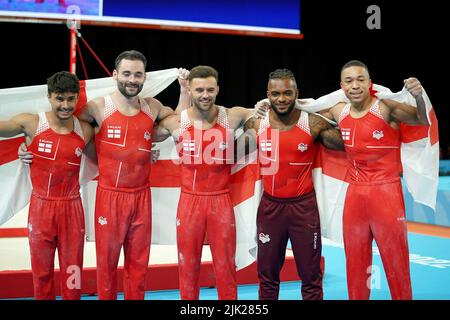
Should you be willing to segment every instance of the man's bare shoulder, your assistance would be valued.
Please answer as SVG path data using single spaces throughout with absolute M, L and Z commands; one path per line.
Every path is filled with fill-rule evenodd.
M 39 122 L 39 118 L 38 114 L 26 113 L 22 113 L 13 117 L 8 121 L 4 122 L 7 128 L 14 128 L 12 131 L 16 134 L 24 133 L 27 136 L 32 136 L 36 130 L 38 126 Z
M 232 106 L 230 107 L 224 107 L 228 110 L 232 112 L 242 112 L 246 110 L 247 110 L 247 109 L 241 106 Z
M 105 98 L 103 97 L 97 97 L 87 102 L 87 106 L 90 107 L 96 108 L 100 107 L 104 107 L 105 105 Z
M 386 111 L 384 112 L 389 112 L 396 107 L 402 104 L 394 100 L 388 99 L 381 99 L 383 100 L 379 100 L 379 107 L 381 112 Z
M 39 116 L 38 114 L 28 113 L 22 113 L 15 116 L 10 120 L 12 120 L 18 124 L 24 127 L 32 125 L 37 125 L 39 121 Z
M 250 109 L 239 106 L 232 106 L 234 107 L 225 108 L 227 114 L 230 127 L 236 129 L 243 126 L 252 116 L 253 114 L 253 109 Z
M 346 102 L 340 102 L 338 103 L 329 109 L 332 110 L 336 112 L 341 112 L 342 110 L 347 104 Z
M 164 119 L 162 120 L 165 121 L 180 121 L 180 115 L 178 114 L 172 114 L 170 115 Z
M 96 115 L 100 115 L 105 108 L 105 98 L 103 97 L 97 97 L 87 102 L 86 107 L 82 109 L 82 111 L 86 110 L 91 116 L 95 117 Z
M 22 113 L 14 117 L 15 118 L 23 119 L 25 121 L 31 121 L 31 122 L 35 121 L 35 122 L 39 120 L 39 115 L 34 113 Z
M 317 124 L 323 123 L 326 122 L 320 115 L 313 113 L 308 113 L 308 119 L 309 123 L 311 126 Z
M 159 110 L 163 105 L 158 99 L 151 97 L 144 97 L 143 99 L 145 100 L 148 105 L 152 108 L 157 108 Z
M 105 98 L 103 97 L 98 97 L 88 101 L 86 105 L 82 107 L 80 111 L 78 112 L 77 113 L 77 117 L 81 120 L 91 123 L 95 121 L 100 124 L 105 108 Z
M 78 119 L 78 120 L 83 131 L 89 131 L 93 130 L 93 127 L 88 122 Z
M 338 102 L 338 103 L 327 109 L 324 109 L 317 112 L 319 114 L 325 117 L 330 120 L 338 121 L 340 115 L 343 109 L 347 103 L 345 102 Z
M 241 106 L 234 106 L 230 107 L 225 107 L 225 109 L 228 114 L 228 115 L 232 115 L 241 116 L 251 113 L 252 110 L 250 109 L 245 108 Z
M 152 112 L 158 120 L 161 118 L 166 118 L 168 116 L 164 114 L 162 117 L 161 116 L 161 111 L 165 109 L 166 109 L 162 103 L 157 99 L 152 97 L 146 97 L 142 99 L 147 103 L 150 108 Z
M 308 116 L 308 120 L 310 128 L 313 129 L 317 128 L 318 129 L 324 128 L 331 127 L 331 126 L 328 121 L 323 118 L 324 117 L 317 114 L 311 113 L 309 113 Z
M 180 122 L 180 115 L 176 114 L 173 114 L 166 117 L 162 120 L 159 123 L 160 126 L 165 127 L 169 127 L 178 126 Z

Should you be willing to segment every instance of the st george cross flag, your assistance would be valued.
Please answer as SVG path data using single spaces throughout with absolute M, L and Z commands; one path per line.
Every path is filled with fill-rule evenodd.
M 153 216 L 152 231 L 152 244 L 176 245 L 176 212 L 180 193 L 179 168 L 173 160 L 178 158 L 173 139 L 169 138 L 165 141 L 157 144 L 156 149 L 160 149 L 161 156 L 158 162 L 154 165 L 150 179 L 152 191 L 152 212 Z M 256 164 L 231 169 L 233 173 L 230 189 L 235 211 L 237 238 L 236 267 L 240 270 L 255 261 L 256 251 L 256 211 L 261 195 L 261 185 Z M 6 139 L 0 137 L 0 226 L 24 208 L 29 203 L 31 192 L 31 183 L 29 177 L 29 167 L 22 164 L 17 158 L 17 148 L 24 140 L 23 135 Z M 51 110 L 47 97 L 47 85 L 4 89 L 0 89 L 0 120 L 7 120 L 20 113 L 37 113 Z M 85 214 L 87 241 L 94 241 L 94 219 L 95 193 L 97 181 L 93 180 L 98 173 L 98 167 L 83 156 L 80 176 L 81 192 Z M 80 82 L 81 91 L 77 109 L 81 108 L 89 100 L 110 94 L 117 88 L 113 78 L 99 78 Z M 145 97 L 154 97 L 178 78 L 178 69 L 174 68 L 147 73 L 147 78 L 140 96 Z
M 424 94 L 431 127 L 401 126 L 403 176 L 409 191 L 416 201 L 434 208 L 437 195 L 439 151 L 436 117 L 426 94 Z M 152 244 L 176 244 L 176 212 L 180 190 L 180 169 L 173 160 L 178 158 L 174 140 L 170 138 L 156 145 L 162 155 L 152 169 L 150 180 L 152 191 Z M 237 236 L 236 268 L 241 269 L 255 261 L 256 255 L 256 213 L 262 193 L 262 185 L 260 180 L 259 167 L 254 160 L 249 163 L 233 166 L 230 190 L 235 212 Z M 344 181 L 346 166 L 346 157 L 344 152 L 336 151 L 320 148 L 313 172 L 314 179 L 321 218 L 322 236 L 334 241 L 342 242 L 342 215 L 346 189 L 348 184 Z M 16 137 L 7 139 L 0 139 L 0 226 L 27 205 L 29 201 L 31 188 L 27 170 L 17 159 L 17 149 L 24 137 Z M 0 120 L 6 120 L 17 114 L 25 112 L 35 113 L 50 110 L 46 95 L 46 85 L 7 89 L 0 90 Z M 94 240 L 94 214 L 96 181 L 92 180 L 96 174 L 97 167 L 84 160 L 80 179 L 82 186 L 81 190 L 86 217 L 86 229 L 88 240 Z M 155 96 L 173 82 L 178 76 L 177 68 L 152 72 L 149 72 L 141 96 Z M 111 77 L 80 82 L 82 88 L 78 106 L 83 106 L 87 101 L 113 92 L 116 85 Z M 338 102 L 347 100 L 342 91 L 339 90 L 318 99 L 303 99 L 299 101 L 299 107 L 309 112 L 315 112 L 332 106 Z M 415 101 L 405 89 L 397 93 L 392 93 L 385 87 L 374 85 L 378 99 L 388 98 L 415 105 Z
M 412 126 L 401 124 L 400 128 L 401 142 L 401 161 L 403 172 L 403 178 L 407 188 L 414 200 L 435 210 L 439 175 L 439 152 L 438 123 L 431 102 L 424 90 L 423 95 L 426 106 L 428 120 L 431 126 Z M 329 150 L 321 146 L 317 155 L 313 171 L 313 176 L 317 199 L 319 207 L 322 236 L 330 240 L 343 243 L 342 220 L 345 197 L 348 185 L 345 181 L 347 166 L 345 152 Z M 342 90 L 338 90 L 317 99 L 301 99 L 297 101 L 296 107 L 307 112 L 315 112 L 332 107 L 339 102 L 349 102 Z M 371 93 L 379 99 L 390 99 L 417 107 L 415 100 L 411 94 L 404 88 L 396 93 L 392 93 L 388 88 L 374 84 Z

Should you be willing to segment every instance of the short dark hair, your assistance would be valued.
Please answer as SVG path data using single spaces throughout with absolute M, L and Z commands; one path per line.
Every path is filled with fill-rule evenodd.
M 285 69 L 278 69 L 274 71 L 270 72 L 269 77 L 269 81 L 275 79 L 290 79 L 294 81 L 296 85 L 296 81 L 294 73 L 291 70 L 287 69 L 283 68 Z
M 79 94 L 80 90 L 80 86 L 78 77 L 76 75 L 66 71 L 62 71 L 54 74 L 47 79 L 48 94 L 51 95 L 51 93 L 67 93 L 67 92 Z
M 346 63 L 345 63 L 341 69 L 340 73 L 344 72 L 342 71 L 350 67 L 355 67 L 353 66 L 361 67 L 365 68 L 368 74 L 369 74 L 369 70 L 367 66 L 367 65 L 362 62 L 358 60 L 352 60 Z
M 212 67 L 210 66 L 199 65 L 191 69 L 189 75 L 188 79 L 190 83 L 194 78 L 204 78 L 213 77 L 217 80 L 215 81 L 218 82 L 218 71 Z
M 143 62 L 144 66 L 144 68 L 146 68 L 147 60 L 145 56 L 140 52 L 135 50 L 129 50 L 123 52 L 118 55 L 115 61 L 115 69 L 118 70 L 120 63 L 123 59 L 132 60 L 139 60 Z

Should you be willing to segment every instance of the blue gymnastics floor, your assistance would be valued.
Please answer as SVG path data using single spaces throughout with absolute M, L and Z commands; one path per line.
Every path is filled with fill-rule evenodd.
M 408 237 L 409 241 L 411 277 L 413 292 L 413 299 L 422 300 L 450 300 L 450 239 L 409 233 Z M 330 244 L 323 244 L 323 255 L 325 259 L 324 300 L 348 300 L 346 285 L 345 262 L 344 251 L 342 247 Z M 391 299 L 385 275 L 377 248 L 374 246 L 373 270 L 371 299 L 378 300 L 387 300 Z M 300 290 L 300 282 L 285 282 L 281 284 L 280 299 L 285 300 L 296 300 L 301 299 Z M 145 298 L 151 300 L 180 300 L 179 290 L 157 291 L 147 292 Z M 258 296 L 258 285 L 241 285 L 238 289 L 238 299 L 243 300 L 256 300 Z M 202 288 L 200 294 L 200 300 L 217 300 L 216 288 Z M 82 296 L 87 300 L 96 300 L 97 296 Z M 118 298 L 124 299 L 121 293 Z

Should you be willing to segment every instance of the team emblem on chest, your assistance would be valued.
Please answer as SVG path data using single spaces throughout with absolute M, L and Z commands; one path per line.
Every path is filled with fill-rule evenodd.
M 351 129 L 347 128 L 341 128 L 341 134 L 343 141 L 350 141 L 350 139 Z
M 301 151 L 302 152 L 306 151 L 307 149 L 308 151 L 308 144 L 303 143 L 299 143 L 301 144 L 298 144 L 297 150 Z
M 224 142 L 220 142 L 219 147 L 220 150 L 222 151 L 228 148 L 228 143 Z
M 372 136 L 375 139 L 379 140 L 384 137 L 384 134 L 382 130 L 374 130 Z
M 194 152 L 195 150 L 195 140 L 186 140 L 184 141 L 183 142 L 183 151 L 186 152 Z
M 261 151 L 266 152 L 271 152 L 272 150 L 272 144 L 271 140 L 261 140 L 260 143 L 260 147 Z
M 107 131 L 107 138 L 114 139 L 120 139 L 121 137 L 121 127 L 119 126 L 108 126 Z
M 144 138 L 147 142 L 148 141 L 151 139 L 151 132 L 150 134 L 147 130 L 144 134 Z
M 81 148 L 77 147 L 75 150 L 75 154 L 78 158 L 79 157 L 82 155 L 82 151 Z
M 52 151 L 53 141 L 41 140 L 39 140 L 38 147 L 38 151 L 44 153 L 51 153 Z

